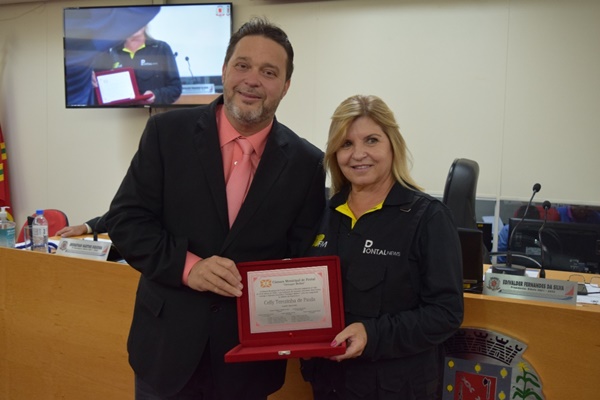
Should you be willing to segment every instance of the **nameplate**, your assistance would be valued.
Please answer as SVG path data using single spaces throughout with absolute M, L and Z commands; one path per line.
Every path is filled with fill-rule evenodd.
M 577 298 L 577 282 L 547 279 L 524 276 L 519 276 L 486 272 L 483 293 L 486 295 L 529 300 L 535 300 L 575 305 Z
M 216 93 L 214 84 L 183 84 L 182 87 L 182 95 L 205 94 L 214 94 Z
M 64 256 L 106 261 L 111 247 L 111 242 L 102 240 L 97 241 L 81 239 L 62 238 L 59 243 L 56 252 L 56 254 Z

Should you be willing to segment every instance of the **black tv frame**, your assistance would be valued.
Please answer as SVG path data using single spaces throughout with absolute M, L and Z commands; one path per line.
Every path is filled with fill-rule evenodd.
M 233 31 L 233 2 L 212 2 L 210 3 L 190 3 L 69 7 L 63 8 L 63 34 L 65 107 L 69 109 L 108 108 L 159 108 L 183 106 L 187 107 L 209 103 L 223 92 L 221 70 L 227 45 Z M 168 43 L 174 54 L 182 85 L 182 94 L 176 103 L 132 104 L 98 105 L 95 90 L 91 85 L 91 76 L 95 57 L 124 40 L 122 33 L 115 33 L 119 30 L 128 29 L 133 32 L 148 23 L 151 28 L 153 23 L 162 32 L 168 33 L 156 35 L 156 39 Z M 224 15 L 215 16 L 215 20 L 222 18 L 228 21 L 228 28 L 219 24 L 218 31 L 203 35 L 194 34 L 199 29 L 204 29 L 203 33 L 207 33 L 207 24 L 203 24 L 186 16 L 176 23 L 172 22 L 177 16 L 166 19 L 165 12 L 173 12 L 179 10 L 188 14 L 193 10 L 211 10 L 204 13 L 212 16 L 212 8 L 223 7 Z M 200 45 L 203 36 L 208 38 L 204 46 Z M 149 17 L 143 14 L 151 14 L 156 8 L 159 12 Z M 120 29 L 107 29 L 111 24 Z M 211 42 L 211 35 L 219 39 Z M 208 87 L 214 87 L 214 91 L 207 90 Z M 203 73 L 210 70 L 210 74 Z M 223 30 L 227 31 L 224 37 Z

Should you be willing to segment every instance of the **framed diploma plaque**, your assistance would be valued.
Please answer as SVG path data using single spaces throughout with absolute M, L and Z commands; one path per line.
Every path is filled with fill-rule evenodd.
M 152 94 L 140 94 L 138 88 L 136 77 L 132 68 L 117 68 L 112 70 L 101 71 L 95 72 L 97 84 L 96 91 L 96 97 L 99 105 L 135 104 L 146 100 L 152 97 Z
M 330 345 L 336 335 L 345 327 L 339 259 L 337 256 L 325 256 L 241 263 L 237 264 L 242 277 L 244 288 L 242 296 L 237 299 L 238 324 L 240 344 L 225 354 L 225 362 L 233 362 L 266 360 L 292 358 L 327 357 L 345 353 L 345 344 L 334 348 Z

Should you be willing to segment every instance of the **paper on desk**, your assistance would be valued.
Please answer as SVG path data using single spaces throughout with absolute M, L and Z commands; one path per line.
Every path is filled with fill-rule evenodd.
M 539 270 L 530 269 L 526 269 L 526 276 L 528 277 L 535 278 L 539 277 Z M 484 274 L 484 279 L 485 281 L 485 276 L 488 272 L 490 273 L 492 272 L 492 268 L 490 267 L 486 272 L 486 274 Z
M 577 295 L 577 303 L 586 304 L 600 304 L 600 287 L 595 284 L 589 284 L 585 284 L 588 294 L 586 295 Z
M 526 276 L 533 278 L 538 278 L 539 276 L 539 270 L 526 269 Z

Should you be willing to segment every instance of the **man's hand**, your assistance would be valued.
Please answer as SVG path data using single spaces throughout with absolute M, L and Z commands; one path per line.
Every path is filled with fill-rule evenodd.
M 242 294 L 241 276 L 234 262 L 229 259 L 217 256 L 213 256 L 199 261 L 191 268 L 187 281 L 189 287 L 195 290 L 202 291 L 210 291 L 223 296 L 232 297 L 240 297 Z
M 82 225 L 70 226 L 65 227 L 56 232 L 56 236 L 59 236 L 67 238 L 68 237 L 84 235 L 88 233 L 87 225 L 83 224 Z

